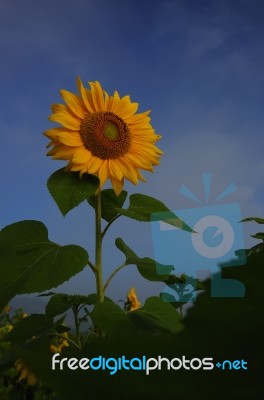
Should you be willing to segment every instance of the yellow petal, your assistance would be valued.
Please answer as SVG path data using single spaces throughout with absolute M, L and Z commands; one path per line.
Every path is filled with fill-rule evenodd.
M 30 373 L 29 372 L 27 379 L 27 383 L 32 386 L 36 384 L 37 383 L 37 379 L 34 374 Z
M 49 117 L 49 120 L 55 122 L 59 123 L 69 129 L 74 130 L 78 130 L 80 129 L 80 125 L 81 119 L 80 119 L 72 113 L 69 107 L 68 106 L 60 105 L 56 105 L 51 108 L 56 111 Z
M 72 171 L 76 172 L 81 170 L 83 168 L 83 164 L 75 164 L 71 162 L 70 161 L 66 168 L 67 171 Z
M 53 159 L 67 160 L 71 159 L 78 149 L 79 148 L 62 145 L 57 145 L 47 153 L 48 156 L 52 156 Z
M 138 182 L 138 178 L 136 170 L 136 168 L 130 164 L 126 163 L 123 164 L 124 177 L 125 177 L 129 180 L 134 184 L 137 184 Z
M 98 176 L 100 180 L 100 187 L 102 187 L 109 177 L 109 169 L 108 160 L 104 160 L 98 172 Z
M 113 108 L 115 107 L 116 102 L 120 101 L 120 97 L 117 91 L 115 91 L 114 94 L 114 96 L 111 96 L 109 100 L 108 109 L 111 112 L 113 112 Z
M 137 184 L 138 182 L 138 177 L 136 169 L 131 163 L 126 161 L 125 156 L 123 156 L 118 159 L 110 160 L 109 167 L 111 175 L 115 178 L 119 180 L 120 180 L 124 177 L 130 180 L 133 184 Z
M 147 181 L 142 175 L 139 170 L 137 170 L 137 174 L 139 179 L 144 182 L 148 182 Z
M 134 165 L 136 167 L 153 171 L 152 166 L 150 161 L 138 154 L 135 154 L 131 152 L 129 153 L 124 155 L 123 157 L 126 159 L 127 163 Z
M 113 96 L 109 96 L 106 91 L 105 93 L 104 91 L 105 99 L 105 110 L 111 112 L 112 110 L 112 108 L 114 100 Z
M 84 88 L 84 87 L 80 78 L 78 76 L 77 81 L 77 83 L 79 91 L 81 95 L 85 105 L 87 109 L 90 113 L 94 113 L 95 111 L 94 107 L 93 106 L 92 96 L 90 91 Z
M 19 380 L 19 381 L 23 379 L 27 378 L 28 374 L 28 371 L 26 367 L 24 366 L 21 372 L 21 374 Z
M 84 103 L 82 99 L 74 94 L 70 92 L 65 90 L 61 90 L 60 92 L 62 97 L 66 103 L 75 115 L 82 119 L 83 119 L 85 115 L 84 108 Z
M 114 99 L 116 100 L 120 100 L 120 97 L 118 92 L 116 90 L 114 93 Z
M 123 189 L 124 183 L 124 179 L 120 180 L 113 178 L 115 177 L 110 177 L 111 182 L 116 195 L 118 196 L 121 192 Z
M 87 173 L 87 169 L 86 164 L 80 171 L 80 176 L 81 178 L 83 174 Z
M 110 160 L 109 161 L 109 169 L 112 177 L 116 178 L 117 180 L 121 180 L 124 176 L 122 171 L 123 167 L 121 163 L 117 160 L 119 159 L 112 159 Z
M 113 106 L 112 107 L 112 111 L 116 114 L 125 119 L 128 118 L 134 114 L 137 110 L 139 105 L 137 104 L 139 103 L 131 103 L 130 98 L 129 96 L 125 96 L 119 101 L 114 102 Z
M 79 146 L 83 145 L 80 135 L 78 131 L 73 132 L 75 131 L 68 130 L 65 128 L 57 127 L 44 132 L 44 135 L 48 137 L 58 144 L 64 144 L 70 146 Z
M 158 162 L 159 158 L 159 157 L 155 152 L 150 150 L 146 148 L 141 148 L 143 149 L 136 149 L 133 153 L 131 150 L 131 154 L 135 154 L 135 158 L 136 157 L 140 156 L 147 160 L 152 164 Z
M 56 138 L 58 141 L 59 142 L 68 146 L 82 146 L 83 144 L 79 134 L 76 134 L 65 133 L 61 134 L 58 134 Z
M 66 129 L 68 128 L 62 127 L 56 127 L 52 128 L 48 130 L 43 133 L 44 135 L 51 139 L 54 139 L 58 133 L 62 133 L 66 132 L 69 133 L 73 131 L 71 130 Z
M 145 112 L 133 115 L 129 118 L 129 124 L 138 124 L 145 123 L 143 122 L 149 123 L 150 119 L 148 116 L 151 111 L 151 110 Z
M 93 101 L 94 107 L 96 111 L 104 111 L 104 98 L 102 89 L 100 83 L 97 81 L 93 82 L 89 82 L 91 88 L 91 92 Z
M 72 159 L 72 162 L 75 164 L 86 164 L 89 160 L 91 156 L 91 153 L 86 149 L 82 146 L 74 155 Z
M 93 157 L 90 164 L 88 169 L 88 173 L 93 174 L 97 173 L 97 172 L 100 168 L 102 164 L 105 161 L 97 157 L 93 156 Z

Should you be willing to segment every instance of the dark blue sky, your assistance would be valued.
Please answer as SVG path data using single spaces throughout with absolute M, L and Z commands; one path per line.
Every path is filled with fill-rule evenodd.
M 60 215 L 45 186 L 49 175 L 64 164 L 45 158 L 47 140 L 41 133 L 53 125 L 47 119 L 50 112 L 50 104 L 60 102 L 59 90 L 63 88 L 76 92 L 75 78 L 79 74 L 84 82 L 98 79 L 108 92 L 118 90 L 121 95 L 129 94 L 133 101 L 139 102 L 141 111 L 152 109 L 152 122 L 158 133 L 164 136 L 159 146 L 164 150 L 164 155 L 154 174 L 145 173 L 148 183 L 142 183 L 137 187 L 125 186 L 131 191 L 157 196 L 173 209 L 193 207 L 192 203 L 178 194 L 179 187 L 184 184 L 198 195 L 202 194 L 201 172 L 214 173 L 213 195 L 218 195 L 229 182 L 235 182 L 238 189 L 230 200 L 240 202 L 243 216 L 263 216 L 263 185 L 264 181 L 263 142 L 264 119 L 263 114 L 264 72 L 264 4 L 262 0 L 197 1 L 185 0 L 112 0 L 70 1 L 0 0 L 0 65 L 1 191 L 1 206 L 0 225 L 4 226 L 18 220 L 27 219 L 41 219 L 49 228 L 51 240 L 63 243 L 92 244 L 90 229 L 92 215 L 85 205 L 71 212 L 65 219 Z M 128 243 L 142 256 L 153 256 L 150 226 L 127 220 L 120 221 L 109 233 L 106 249 L 114 264 L 106 267 L 107 273 L 123 259 L 111 247 L 116 236 L 124 236 Z M 157 294 L 158 285 L 151 286 L 132 272 L 134 267 L 128 267 L 115 281 L 108 294 L 116 298 L 124 298 L 130 286 L 136 285 L 143 298 L 146 290 Z M 93 290 L 93 284 L 84 285 L 93 277 L 87 272 L 65 286 L 71 290 L 84 292 Z

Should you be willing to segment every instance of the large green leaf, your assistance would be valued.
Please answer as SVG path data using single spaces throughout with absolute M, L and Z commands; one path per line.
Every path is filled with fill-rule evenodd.
M 126 312 L 121 309 L 118 305 L 111 301 L 104 301 L 103 303 L 99 303 L 95 304 L 94 308 L 91 314 L 91 316 L 95 325 L 100 328 L 103 332 L 108 334 L 112 334 L 118 331 L 124 333 L 130 330 L 132 326 L 128 319 Z
M 120 214 L 133 219 L 146 222 L 161 220 L 171 225 L 189 232 L 193 232 L 192 228 L 185 224 L 183 220 L 175 215 L 165 204 L 158 200 L 152 197 L 146 195 L 140 194 L 132 194 L 129 199 L 130 199 L 130 203 L 128 209 L 118 208 L 117 210 Z
M 147 222 L 151 221 L 151 215 L 152 213 L 169 211 L 169 209 L 160 201 L 152 197 L 146 195 L 140 194 L 132 194 L 129 199 L 130 201 L 129 207 L 126 209 L 118 209 L 119 213 L 130 218 L 135 219 L 139 221 L 143 221 Z
M 15 223 L 6 227 L 0 231 L 0 309 L 4 307 L 15 295 L 25 293 L 41 292 L 50 289 L 59 285 L 78 273 L 87 265 L 88 259 L 88 255 L 85 249 L 75 245 L 71 245 L 61 246 L 53 242 L 48 239 L 48 231 L 44 224 L 38 221 L 29 220 Z
M 96 326 L 100 328 L 103 332 L 111 335 L 118 332 L 123 334 L 128 333 L 135 329 L 152 332 L 166 332 L 175 333 L 183 329 L 180 321 L 180 317 L 178 313 L 172 305 L 164 302 L 159 297 L 149 297 L 142 308 L 127 313 L 116 304 L 111 301 L 96 304 L 91 315 Z
M 49 301 L 46 307 L 46 314 L 48 318 L 53 318 L 56 316 L 66 312 L 71 308 L 71 305 L 70 296 L 66 294 L 61 293 L 57 293 L 52 296 Z
M 126 257 L 126 265 L 132 264 L 137 266 L 139 273 L 146 279 L 152 281 L 161 281 L 165 282 L 171 277 L 170 273 L 174 268 L 174 266 L 161 264 L 152 259 L 147 257 L 141 258 L 137 256 L 121 238 L 117 238 L 115 242 L 117 248 L 123 252 Z M 161 274 L 157 274 L 157 270 L 161 272 Z
M 94 194 L 98 188 L 100 183 L 99 179 L 95 176 L 90 174 L 84 174 L 80 179 L 79 172 L 66 172 L 64 168 L 62 168 L 53 173 L 47 181 L 47 185 L 50 193 L 54 199 L 64 217 L 69 211 Z
M 45 315 L 41 314 L 33 314 L 29 316 L 20 320 L 15 326 L 12 331 L 7 334 L 4 338 L 4 341 L 8 342 L 17 343 L 23 343 L 33 337 L 36 337 L 50 332 L 54 325 L 47 319 Z
M 153 296 L 147 299 L 143 307 L 136 310 L 128 313 L 128 317 L 131 322 L 135 325 L 140 328 L 151 332 L 160 331 L 175 333 L 180 331 L 184 328 L 180 322 L 180 315 L 172 305 L 163 301 L 158 297 Z
M 114 190 L 110 189 L 104 189 L 101 193 L 102 218 L 108 222 L 112 220 L 117 216 L 119 212 L 117 210 L 122 207 L 127 197 L 127 193 L 126 191 L 122 191 L 118 197 L 115 193 Z M 95 196 L 92 196 L 88 198 L 89 205 L 90 204 L 94 209 L 95 207 Z

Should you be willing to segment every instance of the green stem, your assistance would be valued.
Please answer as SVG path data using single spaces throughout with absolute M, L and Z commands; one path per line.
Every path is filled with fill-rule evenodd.
M 96 269 L 95 272 L 96 279 L 97 301 L 100 303 L 104 301 L 103 281 L 102 268 L 102 243 L 101 220 L 101 194 L 100 189 L 99 191 L 95 197 L 95 217 L 96 219 L 95 224 L 96 232 L 95 264 Z
M 88 260 L 88 264 L 94 273 L 96 272 L 96 268 L 90 260 Z
M 104 286 L 103 291 L 105 292 L 112 279 L 116 274 L 118 272 L 127 265 L 125 261 L 124 263 L 119 266 L 119 267 L 114 270 L 107 280 Z
M 107 231 L 115 220 L 121 216 L 121 214 L 117 214 L 107 225 L 103 231 L 102 234 L 102 238 L 104 237 Z

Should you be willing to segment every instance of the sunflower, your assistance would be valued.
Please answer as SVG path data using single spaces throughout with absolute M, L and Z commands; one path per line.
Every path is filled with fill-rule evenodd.
M 11 309 L 11 307 L 7 305 L 7 307 L 6 305 L 2 311 L 2 313 L 9 313 Z
M 132 287 L 129 292 L 127 296 L 126 309 L 129 311 L 133 311 L 141 307 L 141 303 L 138 299 L 136 294 L 135 287 Z
M 84 87 L 79 77 L 77 81 L 79 95 L 63 90 L 59 91 L 66 104 L 56 104 L 52 106 L 52 115 L 48 118 L 62 126 L 52 128 L 43 133 L 51 140 L 47 147 L 53 146 L 47 155 L 60 160 L 69 160 L 66 169 L 70 171 L 78 171 L 81 177 L 85 173 L 97 175 L 100 180 L 100 188 L 110 178 L 114 190 L 117 195 L 121 192 L 124 184 L 124 179 L 128 179 L 132 184 L 137 184 L 139 179 L 145 181 L 139 170 L 153 171 L 153 166 L 158 165 L 162 151 L 155 146 L 156 141 L 161 137 L 155 133 L 150 123 L 149 111 L 137 113 L 138 104 L 131 101 L 129 96 L 120 97 L 117 91 L 111 97 L 104 91 L 98 81 L 89 82 L 90 90 Z
M 68 335 L 66 331 L 65 333 L 61 335 L 64 337 L 54 337 L 50 346 L 50 351 L 53 353 L 61 353 L 63 349 L 64 348 L 69 346 L 68 337 Z
M 37 379 L 35 375 L 31 372 L 29 370 L 26 365 L 25 365 L 21 359 L 19 359 L 15 362 L 15 366 L 17 370 L 17 371 L 20 375 L 19 379 L 18 380 L 20 381 L 24 379 L 26 379 L 28 384 L 29 385 L 33 386 L 34 385 L 37 383 Z

